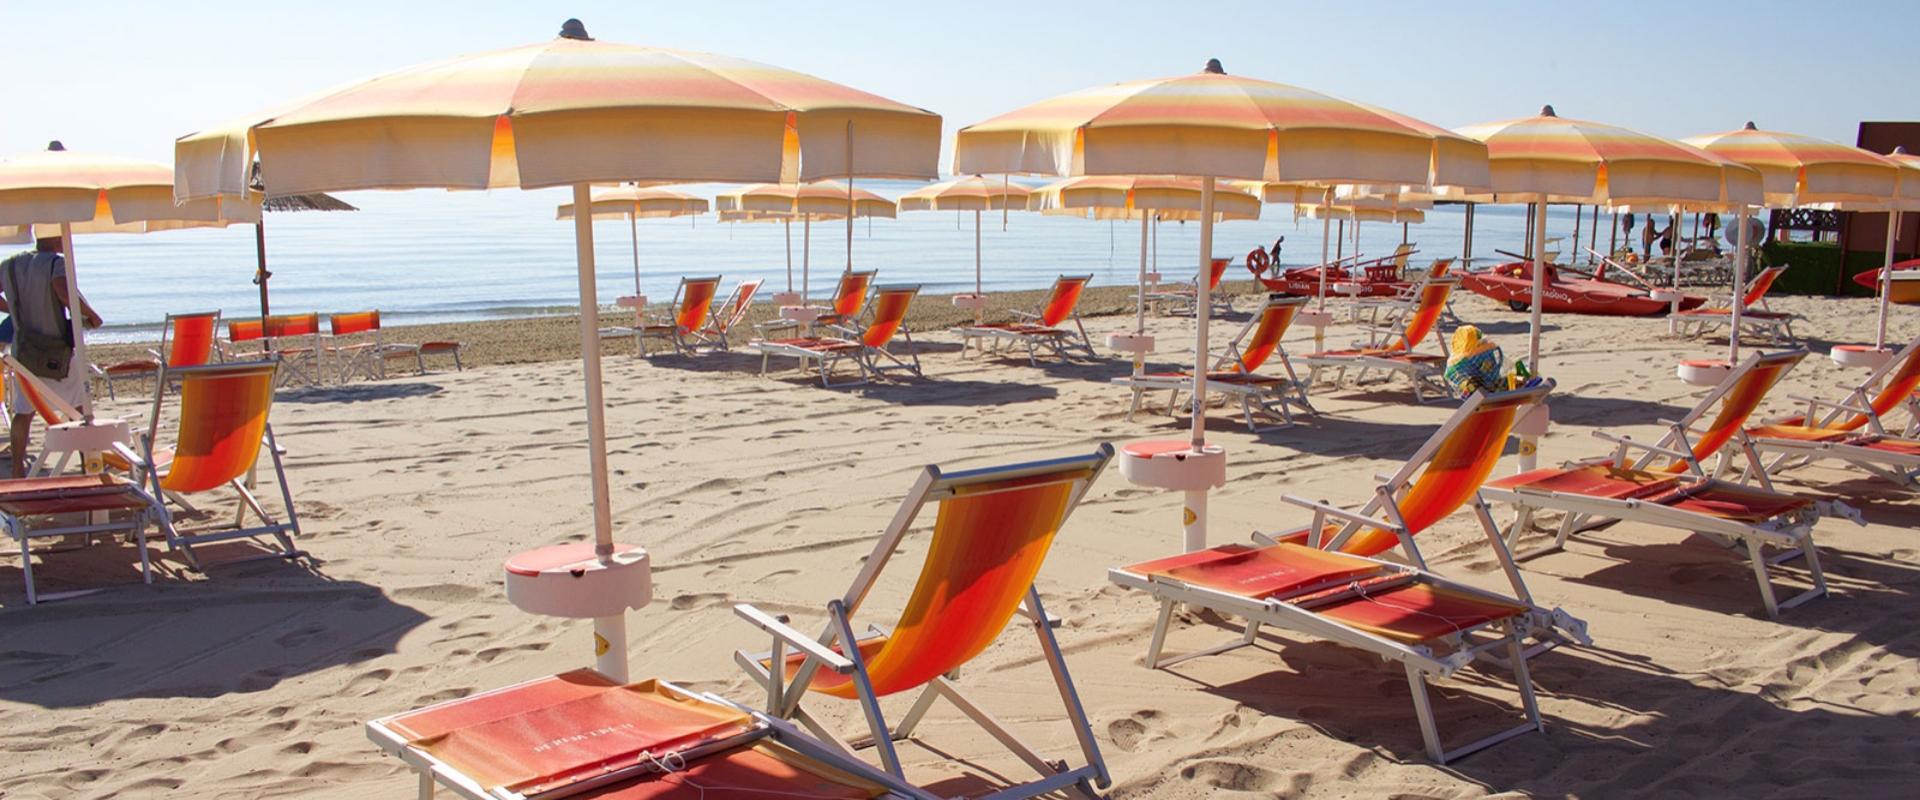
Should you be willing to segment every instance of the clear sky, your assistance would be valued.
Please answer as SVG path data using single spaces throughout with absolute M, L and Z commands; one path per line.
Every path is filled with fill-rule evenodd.
M 56 137 L 73 149 L 168 160 L 177 135 L 313 91 L 415 63 L 549 39 L 567 15 L 581 17 L 595 38 L 723 53 L 810 73 L 942 113 L 949 141 L 958 127 L 1045 97 L 1093 85 L 1194 71 L 1218 56 L 1230 72 L 1279 81 L 1390 108 L 1448 127 L 1532 114 L 1549 102 L 1561 113 L 1676 137 L 1736 128 L 1745 122 L 1852 143 L 1860 120 L 1920 120 L 1920 64 L 1910 40 L 1920 25 L 1920 2 L 1789 3 L 1487 2 L 992 2 L 691 2 L 332 0 L 314 3 L 153 2 L 130 0 L 61 3 L 0 0 L 0 74 L 8 76 L 6 111 L 0 114 L 0 154 L 39 149 Z

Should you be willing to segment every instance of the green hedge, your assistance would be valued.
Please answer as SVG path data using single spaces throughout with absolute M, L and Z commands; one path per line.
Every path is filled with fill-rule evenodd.
M 1854 283 L 1850 276 L 1882 266 L 1883 254 L 1877 251 L 1852 251 L 1848 253 L 1843 267 L 1840 248 L 1833 243 L 1791 243 L 1769 242 L 1763 246 L 1763 262 L 1769 266 L 1785 264 L 1790 267 L 1774 284 L 1773 291 L 1785 294 L 1833 295 L 1836 285 L 1844 296 L 1871 296 L 1871 290 Z

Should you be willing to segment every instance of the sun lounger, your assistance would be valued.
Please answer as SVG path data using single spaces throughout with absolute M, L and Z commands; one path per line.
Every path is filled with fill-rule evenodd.
M 805 735 L 788 722 L 759 713 L 715 695 L 692 691 L 662 680 L 620 685 L 584 668 L 439 703 L 365 723 L 368 739 L 418 772 L 418 798 L 429 800 L 442 787 L 467 800 L 580 796 L 614 800 L 657 798 L 912 798 L 928 800 L 933 796 Z
M 730 349 L 728 338 L 733 328 L 749 315 L 754 297 L 764 281 L 760 279 L 739 282 L 725 302 L 709 316 L 707 324 L 696 333 L 697 344 L 723 351 Z
M 862 329 L 834 325 L 837 336 L 814 336 L 780 339 L 755 339 L 746 348 L 762 355 L 761 376 L 767 375 L 770 358 L 777 356 L 798 359 L 802 370 L 811 364 L 816 367 L 823 387 L 858 385 L 883 377 L 885 371 L 902 370 L 919 377 L 921 370 L 911 332 L 904 323 L 909 308 L 920 287 L 916 285 L 876 287 L 871 305 L 873 320 Z M 836 383 L 831 379 L 835 369 L 842 362 L 854 364 L 858 374 L 855 379 Z M 905 342 L 905 358 L 890 347 L 897 336 Z
M 1741 320 L 1742 334 L 1750 332 L 1763 335 L 1772 343 L 1788 344 L 1798 342 L 1791 329 L 1792 322 L 1801 318 L 1793 314 L 1772 311 L 1767 306 L 1765 297 L 1778 276 L 1786 271 L 1786 266 L 1774 266 L 1766 269 L 1754 277 L 1740 301 L 1742 306 Z M 1717 328 L 1731 325 L 1731 297 L 1728 302 L 1717 307 L 1683 310 L 1671 316 L 1677 335 L 1699 337 Z
M 970 350 L 981 356 L 1005 354 L 1014 347 L 1023 347 L 1031 365 L 1037 366 L 1038 351 L 1045 349 L 1064 361 L 1070 361 L 1077 355 L 1092 359 L 1098 358 L 1077 312 L 1078 303 L 1093 275 L 1062 276 L 1057 278 L 1038 312 L 1013 311 L 1016 322 L 964 325 L 953 329 L 963 340 L 962 357 Z M 1072 328 L 1064 326 L 1071 320 Z
M 1769 476 L 1820 460 L 1838 460 L 1895 482 L 1912 486 L 1920 474 L 1920 438 L 1892 433 L 1901 430 L 1886 419 L 1910 401 L 1920 384 L 1920 336 L 1906 344 L 1885 364 L 1851 389 L 1839 403 L 1807 397 L 1792 398 L 1806 405 L 1805 414 L 1769 420 L 1744 432 L 1761 455 L 1773 454 L 1773 460 L 1765 465 L 1763 474 Z
M 263 333 L 271 348 L 271 356 L 282 362 L 278 378 L 284 386 L 298 381 L 311 386 L 321 386 L 324 376 L 323 360 L 325 352 L 319 313 L 315 312 L 297 314 L 269 315 L 262 320 Z
M 676 354 L 693 355 L 701 341 L 699 334 L 707 325 L 721 277 L 716 275 L 709 277 L 684 277 L 677 288 L 668 319 L 643 324 L 637 330 L 639 351 L 642 356 L 652 356 L 645 343 L 651 339 L 658 339 L 669 345 Z
M 1110 444 L 1089 455 L 949 473 L 926 466 L 844 595 L 825 604 L 829 620 L 820 636 L 808 635 L 752 604 L 737 604 L 735 613 L 772 637 L 772 650 L 762 653 L 737 652 L 734 660 L 765 690 L 769 715 L 798 722 L 822 740 L 853 750 L 800 703 L 806 696 L 823 695 L 858 701 L 882 768 L 897 778 L 905 778 L 893 742 L 909 738 L 936 699 L 944 698 L 1041 775 L 1039 779 L 993 793 L 992 797 L 1021 798 L 1072 790 L 1089 797 L 1109 783 L 1108 773 L 1034 582 L 1055 537 L 1085 493 L 1114 455 Z M 1084 761 L 1076 767 L 1041 756 L 964 693 L 954 673 L 999 638 L 1017 612 L 1038 636 L 1039 654 L 1049 668 Z M 856 627 L 856 618 L 885 567 L 896 556 L 921 509 L 931 503 L 937 508 L 924 564 L 894 628 Z M 920 693 L 895 726 L 887 723 L 879 698 L 916 690 Z M 1022 717 L 1034 717 L 1037 708 L 1018 708 Z
M 1199 277 L 1197 272 L 1194 280 L 1172 283 L 1146 294 L 1146 300 L 1155 306 L 1158 313 L 1173 315 L 1191 315 L 1195 313 Z M 1218 291 L 1227 267 L 1231 264 L 1231 259 L 1212 259 L 1208 273 L 1211 313 L 1217 315 L 1232 312 L 1232 298 Z
M 1526 472 L 1489 482 L 1481 492 L 1490 501 L 1514 504 L 1517 514 L 1506 535 L 1513 547 L 1540 510 L 1565 512 L 1553 543 L 1520 556 L 1523 561 L 1562 549 L 1572 534 L 1622 521 L 1693 531 L 1730 548 L 1744 545 L 1769 617 L 1827 593 L 1827 587 L 1812 538 L 1815 523 L 1823 516 L 1844 516 L 1858 521 L 1858 513 L 1842 504 L 1775 492 L 1765 478 L 1758 454 L 1744 432 L 1746 422 L 1774 383 L 1806 355 L 1806 350 L 1751 355 L 1681 420 L 1667 424 L 1668 432 L 1652 445 L 1597 431 L 1594 436 L 1617 444 L 1611 456 Z M 1804 558 L 1812 587 L 1785 601 L 1777 601 L 1767 568 L 1795 558 Z M 1739 456 L 1763 486 L 1744 486 L 1710 477 L 1730 470 Z M 1769 557 L 1767 547 L 1781 551 Z M 1711 470 L 1704 463 L 1717 458 Z
M 1333 384 L 1338 385 L 1344 381 L 1348 369 L 1356 369 L 1355 382 L 1362 381 L 1372 371 L 1403 374 L 1410 380 L 1417 402 L 1427 402 L 1430 393 L 1439 398 L 1451 397 L 1453 390 L 1442 377 L 1446 360 L 1446 343 L 1444 337 L 1432 336 L 1458 279 L 1457 277 L 1430 278 L 1421 289 L 1416 306 L 1403 315 L 1398 325 L 1391 327 L 1367 328 L 1370 340 L 1351 349 L 1320 352 L 1305 356 L 1304 361 L 1310 366 L 1309 385 L 1317 383 L 1323 369 L 1337 369 Z M 1429 338 L 1437 340 L 1441 351 L 1438 355 L 1418 352 L 1418 348 Z
M 805 321 L 785 319 L 777 319 L 757 324 L 756 331 L 759 338 L 773 338 L 773 333 L 786 331 L 797 332 L 804 330 L 810 334 L 819 326 L 835 326 L 844 327 L 852 325 L 866 310 L 876 271 L 863 271 L 844 271 L 838 280 L 833 298 L 827 307 L 814 319 Z
M 1450 274 L 1455 258 L 1435 259 L 1432 265 L 1392 296 L 1355 297 L 1348 307 L 1350 322 L 1360 322 L 1364 316 L 1366 324 L 1373 326 L 1392 325 L 1398 323 L 1402 316 L 1418 306 L 1420 294 L 1431 280 L 1445 277 Z M 1441 323 L 1451 325 L 1462 324 L 1453 311 L 1450 296 L 1442 314 Z
M 101 368 L 110 399 L 117 399 L 116 382 L 122 380 L 155 379 L 163 363 L 173 367 L 192 366 L 209 363 L 220 355 L 216 346 L 220 311 L 167 315 L 161 329 L 162 337 L 158 347 L 148 350 L 149 358 L 124 361 Z
M 1426 752 L 1441 764 L 1524 733 L 1543 730 L 1526 660 L 1563 644 L 1590 644 L 1584 623 L 1559 610 L 1535 605 L 1477 490 L 1496 465 L 1517 414 L 1546 398 L 1552 383 L 1536 387 L 1493 395 L 1474 393 L 1357 512 L 1289 495 L 1281 499 L 1312 513 L 1310 524 L 1274 535 L 1255 534 L 1256 546 L 1228 545 L 1112 569 L 1109 578 L 1120 586 L 1149 593 L 1161 603 L 1145 664 L 1162 669 L 1192 658 L 1258 644 L 1261 627 L 1279 628 L 1351 646 L 1404 666 Z M 1450 751 L 1442 746 L 1427 693 L 1427 682 L 1447 677 L 1482 658 L 1512 672 L 1526 722 Z M 1509 596 L 1453 581 L 1429 571 L 1415 544 L 1416 535 L 1470 502 L 1513 592 Z M 1162 653 L 1176 603 L 1246 619 L 1243 635 L 1222 645 L 1169 658 Z M 1398 547 L 1412 567 L 1376 558 Z
M 0 521 L 19 546 L 22 559 L 21 568 L 28 604 L 74 596 L 88 591 L 41 595 L 35 584 L 31 539 L 81 537 L 90 544 L 93 535 L 129 534 L 134 537 L 141 564 L 142 580 L 151 584 L 152 578 L 146 530 L 149 523 L 159 519 L 160 505 L 135 484 L 108 474 L 17 478 L 0 480 Z
M 1243 418 L 1251 432 L 1292 425 L 1294 408 L 1305 414 L 1315 413 L 1280 341 L 1299 310 L 1308 302 L 1308 298 L 1269 296 L 1262 308 L 1231 341 L 1207 377 L 1207 389 L 1239 400 Z M 1114 378 L 1113 383 L 1130 387 L 1132 396 L 1127 416 L 1129 422 L 1141 406 L 1146 391 L 1168 390 L 1167 410 L 1169 415 L 1176 413 L 1178 395 L 1183 391 L 1191 393 L 1194 381 L 1191 372 L 1172 372 Z M 1276 360 L 1284 374 L 1264 374 L 1257 372 L 1262 365 Z M 1258 422 L 1261 417 L 1274 423 L 1263 428 Z

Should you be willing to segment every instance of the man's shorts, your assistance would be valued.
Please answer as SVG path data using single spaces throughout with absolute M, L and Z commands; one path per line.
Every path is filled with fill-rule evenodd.
M 63 400 L 69 405 L 77 408 L 87 403 L 87 372 L 84 366 L 77 361 L 70 361 L 67 377 L 59 380 L 51 379 L 36 375 L 32 376 L 54 396 Z M 21 379 L 8 380 L 7 401 L 11 415 L 33 414 L 35 409 L 21 387 Z

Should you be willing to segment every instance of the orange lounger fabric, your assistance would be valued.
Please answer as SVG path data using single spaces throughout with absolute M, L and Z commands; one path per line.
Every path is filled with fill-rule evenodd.
M 1408 643 L 1419 643 L 1461 632 L 1483 624 L 1525 613 L 1527 608 L 1518 604 L 1499 602 L 1425 583 L 1408 583 L 1375 592 L 1363 592 L 1349 600 L 1315 608 L 1316 613 L 1374 634 Z
M 573 796 L 587 800 L 778 800 L 782 798 L 803 798 L 807 800 L 857 800 L 881 796 L 886 790 L 792 754 L 777 746 L 765 745 L 732 749 L 694 760 L 675 772 L 655 775 Z
M 1228 545 L 1134 565 L 1126 569 L 1143 574 L 1166 577 L 1194 585 L 1255 599 L 1259 599 L 1359 577 L 1381 571 L 1381 565 L 1364 560 L 1294 544 L 1283 543 L 1274 546 L 1257 548 L 1241 545 Z

